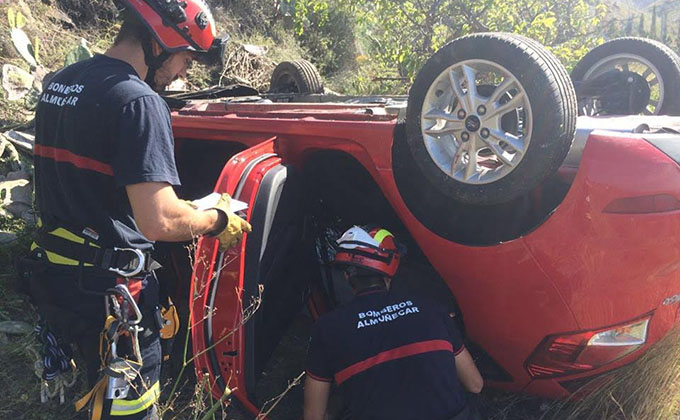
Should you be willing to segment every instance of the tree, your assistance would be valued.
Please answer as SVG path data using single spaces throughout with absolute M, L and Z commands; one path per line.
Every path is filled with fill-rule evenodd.
M 626 24 L 625 28 L 624 33 L 626 36 L 630 36 L 633 35 L 633 18 L 631 17 L 626 20 Z
M 309 50 L 311 57 L 322 72 L 329 73 L 336 72 L 352 63 L 356 52 L 355 46 L 356 22 L 355 12 L 352 1 L 344 2 L 324 2 L 317 0 L 297 0 L 294 5 L 295 23 L 296 34 L 302 46 Z
M 663 12 L 662 11 L 661 18 L 661 32 L 660 39 L 664 44 L 668 44 L 667 23 L 667 13 Z
M 564 60 L 565 64 L 570 65 L 598 43 L 601 37 L 602 28 L 608 26 L 603 22 L 606 15 L 606 6 L 597 2 L 581 0 L 375 0 L 370 3 L 370 10 L 364 9 L 366 13 L 373 16 L 366 23 L 365 27 L 373 35 L 379 59 L 386 65 L 391 61 L 399 67 L 401 74 L 412 77 L 423 61 L 446 42 L 463 34 L 484 31 L 503 31 L 523 34 L 541 42 Z
M 558 56 L 569 69 L 586 53 L 603 40 L 604 36 L 621 30 L 611 24 L 615 19 L 607 20 L 608 15 L 604 0 L 341 0 L 296 0 L 296 28 L 300 39 L 323 30 L 329 23 L 332 8 L 354 17 L 355 27 L 343 27 L 343 31 L 355 30 L 359 56 L 366 66 L 371 65 L 371 76 L 396 75 L 412 79 L 427 58 L 452 39 L 470 33 L 485 31 L 500 31 L 518 33 L 537 40 Z M 323 48 L 334 49 L 337 43 L 331 40 L 315 50 L 321 52 Z
M 640 18 L 638 30 L 638 35 L 642 37 L 644 37 L 646 36 L 645 25 L 645 15 L 641 13 Z
M 649 37 L 654 39 L 657 37 L 656 34 L 656 23 L 657 19 L 656 12 L 656 5 L 654 5 L 652 11 L 652 17 L 649 34 Z

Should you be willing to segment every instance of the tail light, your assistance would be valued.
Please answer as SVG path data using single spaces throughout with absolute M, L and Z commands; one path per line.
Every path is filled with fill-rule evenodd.
M 652 315 L 648 314 L 641 318 L 612 327 L 575 333 L 554 335 L 546 337 L 527 361 L 526 368 L 532 377 L 538 379 L 561 376 L 582 372 L 594 369 L 615 361 L 629 354 L 639 348 L 646 342 L 648 326 Z
M 639 214 L 662 213 L 680 210 L 680 200 L 671 195 L 665 194 L 622 198 L 611 201 L 603 210 L 604 213 L 627 214 Z

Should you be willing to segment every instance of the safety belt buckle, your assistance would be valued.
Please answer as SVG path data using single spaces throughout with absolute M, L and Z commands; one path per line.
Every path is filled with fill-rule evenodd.
M 123 277 L 133 277 L 142 272 L 145 266 L 145 255 L 141 250 L 132 248 L 119 248 L 113 247 L 114 251 L 132 252 L 136 255 L 138 264 L 133 268 L 129 270 L 125 270 L 115 267 L 109 267 L 108 270 L 113 272 Z

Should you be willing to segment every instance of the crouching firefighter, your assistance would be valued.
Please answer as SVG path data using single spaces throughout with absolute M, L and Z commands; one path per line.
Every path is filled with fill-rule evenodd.
M 450 420 L 478 420 L 477 414 L 466 402 L 466 391 L 477 393 L 481 391 L 483 380 L 470 354 L 464 347 L 461 336 L 446 310 L 435 303 L 419 296 L 393 291 L 391 284 L 405 250 L 386 229 L 355 226 L 346 231 L 337 242 L 337 251 L 333 262 L 344 270 L 344 274 L 355 293 L 354 299 L 318 319 L 312 331 L 307 360 L 307 374 L 304 392 L 304 420 L 321 420 L 325 418 L 331 386 L 334 382 L 339 388 L 349 409 L 349 419 Z
M 203 0 L 121 0 L 123 23 L 112 47 L 102 54 L 62 69 L 46 84 L 36 112 L 35 179 L 36 206 L 40 217 L 39 233 L 22 268 L 41 317 L 40 334 L 58 349 L 46 359 L 44 378 L 67 366 L 72 343 L 82 356 L 92 391 L 77 404 L 77 408 L 89 407 L 92 419 L 155 419 L 154 402 L 158 399 L 161 357 L 158 283 L 153 271 L 160 266 L 151 256 L 155 241 L 187 241 L 204 233 L 218 238 L 222 250 L 237 244 L 250 225 L 230 211 L 230 197 L 225 194 L 211 209 L 201 210 L 176 196 L 172 186 L 180 185 L 174 157 L 174 145 L 169 108 L 157 93 L 177 77 L 184 77 L 190 62 L 220 59 L 226 38 L 217 38 L 213 16 Z

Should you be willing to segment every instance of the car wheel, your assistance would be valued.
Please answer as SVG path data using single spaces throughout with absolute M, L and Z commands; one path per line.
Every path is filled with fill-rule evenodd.
M 579 105 L 579 114 L 586 115 L 644 114 L 649 115 L 680 115 L 680 71 L 680 57 L 671 49 L 662 43 L 649 39 L 628 37 L 611 40 L 593 49 L 580 60 L 571 73 L 571 77 L 576 87 Z
M 320 74 L 314 65 L 306 60 L 297 60 L 293 61 L 285 61 L 278 64 L 273 71 L 270 83 L 270 93 L 288 93 L 319 94 L 324 92 L 323 85 Z
M 429 201 L 447 199 L 457 206 L 487 206 L 508 203 L 534 189 L 557 170 L 566 156 L 573 138 L 576 119 L 576 100 L 572 84 L 566 71 L 556 58 L 538 43 L 517 35 L 500 33 L 485 33 L 472 35 L 456 39 L 439 50 L 428 60 L 418 74 L 409 94 L 405 139 L 395 135 L 395 143 L 406 140 L 408 152 L 402 159 L 414 162 L 394 162 L 395 169 L 409 167 L 411 181 L 398 187 L 403 196 L 422 198 Z M 425 190 L 435 193 L 436 197 L 421 197 Z M 421 215 L 429 219 L 433 215 Z

